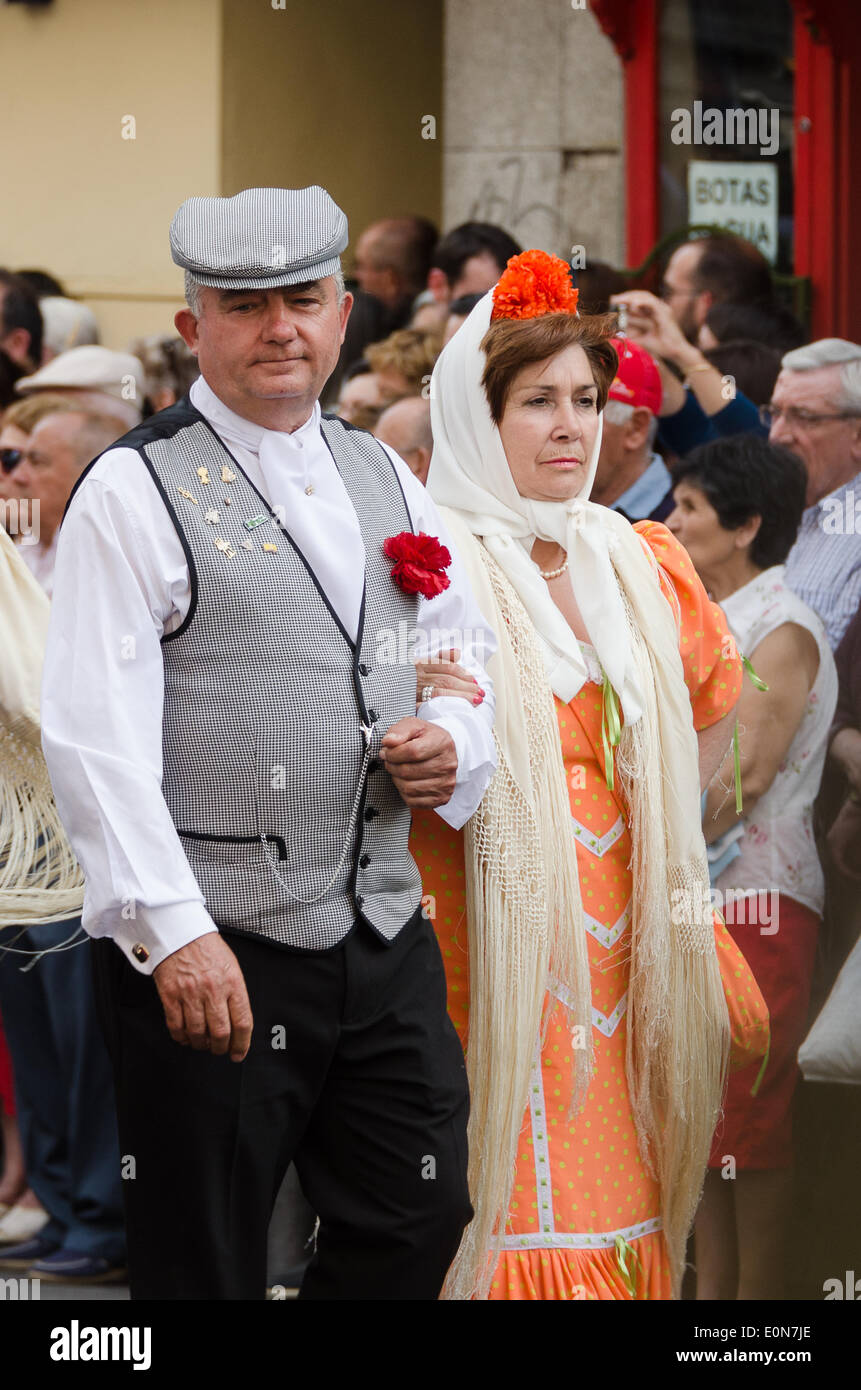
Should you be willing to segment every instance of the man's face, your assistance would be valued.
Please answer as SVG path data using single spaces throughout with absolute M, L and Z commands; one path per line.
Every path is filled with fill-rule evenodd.
M 703 250 L 692 243 L 685 243 L 674 252 L 667 266 L 661 289 L 661 297 L 669 306 L 680 328 L 690 342 L 695 342 L 700 328 L 712 303 L 712 296 L 708 291 L 697 292 L 694 282 L 695 271 Z
M 29 438 L 24 456 L 11 475 L 11 496 L 39 503 L 39 528 L 42 541 L 49 544 L 61 521 L 65 507 L 73 487 L 88 460 L 82 457 L 77 440 L 85 417 L 75 412 L 47 416 L 36 424 Z
M 337 413 L 343 419 L 351 423 L 356 421 L 357 412 L 361 414 L 369 410 L 382 410 L 386 403 L 377 376 L 372 372 L 365 372 L 351 378 L 343 383 L 338 400 Z
M 427 481 L 431 451 L 417 443 L 417 417 L 429 408 L 419 398 L 409 397 L 387 408 L 373 432 L 376 438 L 393 449 L 404 461 L 413 473 L 425 485 Z
M 355 277 L 361 289 L 366 293 L 374 297 L 388 307 L 393 307 L 399 302 L 402 292 L 393 268 L 380 265 L 377 250 L 377 241 L 372 229 L 362 234 L 357 242 L 355 254 Z
M 466 260 L 462 267 L 459 278 L 451 285 L 451 298 L 456 299 L 467 294 L 484 294 L 496 284 L 501 274 L 501 269 L 492 253 L 483 251 Z
M 618 494 L 614 492 L 614 485 L 617 479 L 624 471 L 627 462 L 628 454 L 625 444 L 628 422 L 620 423 L 614 422 L 605 415 L 604 419 L 599 460 L 592 492 L 592 499 L 604 499 L 605 495 L 610 496 L 613 501 Z
M 861 470 L 861 420 L 857 417 L 844 418 L 839 402 L 840 388 L 840 366 L 834 365 L 807 371 L 781 370 L 773 391 L 771 404 L 781 413 L 772 422 L 769 436 L 770 442 L 783 445 L 797 454 L 805 464 L 808 474 L 806 505 L 810 506 L 844 484 Z
M 339 307 L 334 276 L 306 284 L 248 291 L 202 288 L 199 319 L 187 309 L 176 315 L 176 327 L 198 359 L 202 375 L 219 398 L 231 409 L 243 417 L 274 427 L 271 404 L 292 405 L 297 424 L 304 423 L 336 363 L 353 299 L 348 293 Z

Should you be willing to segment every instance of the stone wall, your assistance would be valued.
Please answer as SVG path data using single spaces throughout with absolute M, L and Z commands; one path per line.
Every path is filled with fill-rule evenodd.
M 446 0 L 444 50 L 443 185 L 444 227 L 472 218 L 500 223 L 525 246 L 535 246 L 570 258 L 572 245 L 584 245 L 587 257 L 624 265 L 623 85 L 620 60 L 588 8 L 577 8 L 568 0 Z

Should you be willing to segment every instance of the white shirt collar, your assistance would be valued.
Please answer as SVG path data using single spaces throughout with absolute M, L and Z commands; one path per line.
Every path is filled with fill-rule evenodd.
M 193 384 L 189 393 L 191 402 L 213 426 L 221 438 L 241 444 L 257 455 L 264 434 L 277 434 L 278 438 L 301 449 L 314 436 L 320 435 L 321 411 L 319 401 L 315 403 L 309 419 L 293 432 L 268 431 L 263 427 L 238 415 L 224 404 L 201 375 Z

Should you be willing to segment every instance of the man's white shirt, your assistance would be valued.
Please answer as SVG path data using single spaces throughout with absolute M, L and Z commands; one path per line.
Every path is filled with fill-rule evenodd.
M 61 817 L 86 877 L 83 924 L 91 937 L 111 936 L 139 971 L 131 947 L 140 942 L 149 952 L 145 974 L 183 945 L 215 929 L 161 793 L 164 682 L 160 638 L 183 623 L 192 597 L 189 569 L 179 536 L 143 461 L 133 449 L 115 448 L 99 459 L 76 492 L 60 532 L 42 692 L 42 740 Z M 319 404 L 305 424 L 291 434 L 269 431 L 232 413 L 200 377 L 191 390 L 191 399 L 278 514 L 310 565 L 349 635 L 356 639 L 366 554 L 356 514 L 321 431 Z M 453 632 L 462 638 L 460 662 L 487 693 L 478 708 L 457 697 L 436 698 L 420 706 L 419 716 L 449 731 L 459 758 L 455 793 L 437 813 L 454 828 L 460 828 L 476 809 L 497 764 L 492 733 L 495 697 L 483 663 L 497 648 L 430 496 L 399 457 L 387 448 L 400 481 L 415 530 L 436 536 L 451 549 L 450 587 L 430 602 L 420 598 L 416 631 L 436 653 Z

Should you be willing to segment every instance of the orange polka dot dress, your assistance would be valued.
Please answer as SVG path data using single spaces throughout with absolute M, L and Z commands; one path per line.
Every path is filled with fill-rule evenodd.
M 601 733 L 601 672 L 591 647 L 583 647 L 591 676 L 568 706 L 556 699 L 561 746 L 567 777 L 591 967 L 592 1015 L 595 1067 L 585 1107 L 572 1123 L 566 1119 L 571 1097 L 573 1042 L 562 1003 L 556 999 L 540 1064 L 534 1070 L 520 1138 L 516 1173 L 502 1257 L 492 1279 L 491 1299 L 662 1299 L 671 1297 L 670 1273 L 660 1223 L 659 1187 L 641 1161 L 627 1089 L 625 1069 L 628 956 L 631 925 L 631 842 L 622 804 L 605 782 Z M 646 522 L 636 528 L 655 552 L 665 585 L 672 583 L 681 605 L 681 650 L 697 729 L 708 727 L 731 710 L 741 686 L 740 664 L 724 644 L 727 630 L 720 609 L 709 601 L 683 548 L 661 524 Z M 419 866 L 445 964 L 449 1012 L 465 1047 L 469 1020 L 469 980 L 463 837 L 430 811 L 414 815 L 411 848 Z M 622 1235 L 635 1251 L 633 1294 L 616 1254 L 616 1235 Z M 720 955 L 733 970 L 748 969 L 728 935 Z

